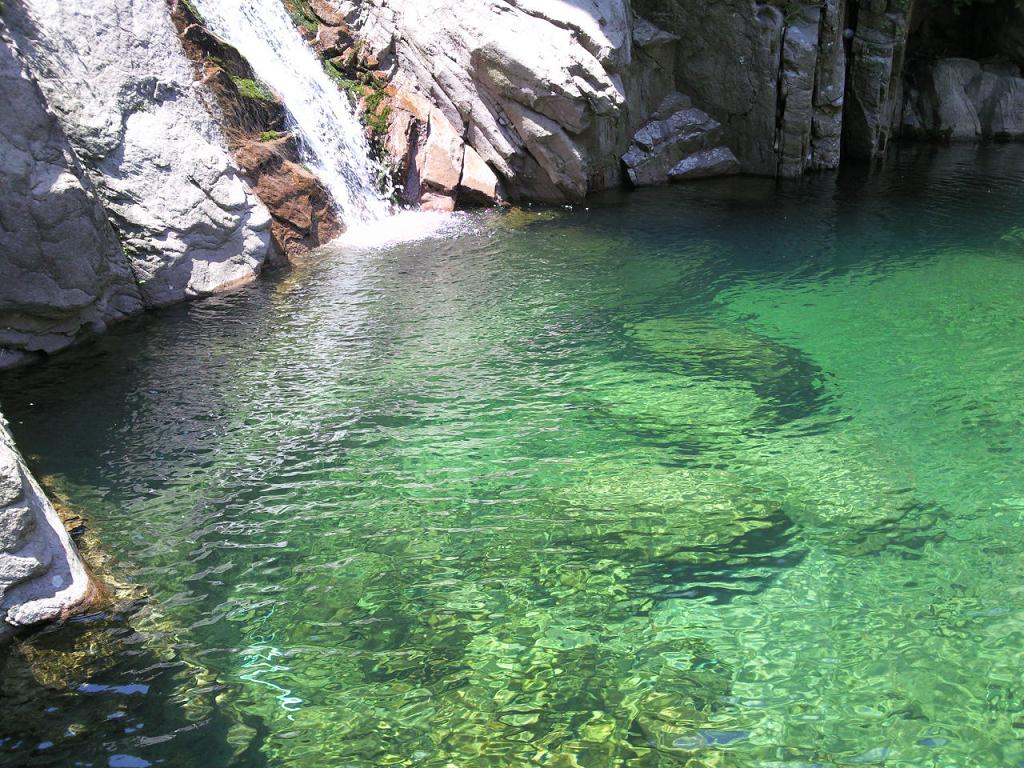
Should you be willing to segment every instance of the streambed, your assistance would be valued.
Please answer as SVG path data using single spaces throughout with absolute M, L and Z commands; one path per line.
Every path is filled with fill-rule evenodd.
M 121 578 L 147 593 L 125 616 L 84 618 L 37 641 L 35 673 L 20 654 L 6 659 L 0 702 L 0 764 L 120 766 L 713 766 L 1016 766 L 1024 761 L 1020 664 L 1024 618 L 1024 429 L 1024 227 L 1024 150 L 1008 147 L 903 152 L 883 171 L 813 177 L 792 185 L 740 178 L 600 198 L 577 210 L 473 214 L 453 237 L 374 249 L 328 248 L 305 266 L 237 293 L 167 310 L 3 384 L 2 405 L 32 466 L 90 521 Z

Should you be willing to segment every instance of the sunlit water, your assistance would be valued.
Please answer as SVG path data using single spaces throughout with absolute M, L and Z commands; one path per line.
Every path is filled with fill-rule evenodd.
M 84 514 L 116 562 L 115 572 L 148 592 L 126 616 L 87 618 L 35 642 L 36 681 L 20 652 L 10 656 L 1 678 L 0 762 L 9 765 L 503 768 L 641 766 L 801 768 L 860 765 L 978 768 L 1022 765 L 1024 744 L 1024 150 L 905 153 L 886 173 L 815 177 L 791 186 L 749 178 L 608 197 L 574 211 L 481 214 L 460 222 L 460 235 L 385 248 L 335 249 L 292 273 L 228 296 L 166 311 L 4 384 L 3 406 L 34 466 Z

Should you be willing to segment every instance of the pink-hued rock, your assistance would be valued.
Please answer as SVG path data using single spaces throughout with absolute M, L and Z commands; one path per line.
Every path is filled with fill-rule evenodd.
M 484 205 L 492 205 L 500 198 L 499 187 L 499 181 L 496 175 L 473 148 L 467 145 L 465 149 L 462 171 L 458 192 L 458 203 L 463 206 Z

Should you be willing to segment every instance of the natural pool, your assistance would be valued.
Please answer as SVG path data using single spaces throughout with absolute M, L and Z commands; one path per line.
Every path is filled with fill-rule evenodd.
M 788 186 L 748 178 L 608 197 L 573 211 L 474 215 L 457 237 L 378 250 L 326 253 L 293 272 L 231 295 L 167 311 L 3 384 L 2 404 L 33 466 L 88 518 L 122 578 L 146 589 L 126 616 L 86 618 L 37 640 L 35 679 L 21 654 L 9 657 L 0 680 L 0 765 L 506 768 L 648 766 L 799 768 L 855 765 L 980 767 L 1024 764 L 1024 147 L 904 152 L 883 172 L 821 176 Z

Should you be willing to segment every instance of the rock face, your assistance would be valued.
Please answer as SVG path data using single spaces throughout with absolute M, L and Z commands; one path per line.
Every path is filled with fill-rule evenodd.
M 1018 140 L 1024 138 L 1024 80 L 1017 65 L 1007 62 L 980 63 L 971 59 L 948 58 L 922 66 L 916 74 L 913 87 L 908 90 L 903 120 L 904 134 L 920 138 L 950 141 L 975 141 L 983 139 Z
M 27 73 L 15 46 L 0 23 L 0 369 L 45 354 L 53 354 L 80 339 L 103 331 L 110 324 L 142 310 L 142 303 L 129 265 L 92 187 L 66 139 L 56 118 L 47 110 L 40 89 Z
M 879 155 L 899 129 L 902 107 L 902 75 L 914 0 L 715 0 L 578 0 L 558 4 L 529 0 L 488 0 L 468 6 L 449 0 L 330 0 L 396 85 L 430 102 L 401 116 L 392 132 L 405 136 L 392 144 L 402 154 L 412 138 L 422 141 L 425 119 L 414 117 L 435 108 L 496 175 L 508 198 L 563 202 L 622 182 L 624 170 L 635 183 L 662 182 L 683 157 L 669 161 L 645 156 L 716 148 L 703 145 L 687 150 L 694 128 L 680 124 L 676 136 L 660 138 L 657 151 L 644 148 L 643 125 L 667 120 L 658 113 L 667 96 L 680 91 L 717 126 L 715 144 L 733 152 L 744 173 L 795 177 L 807 171 L 838 168 L 841 154 L 866 159 Z M 412 188 L 422 181 L 420 164 L 412 163 Z M 442 184 L 441 197 L 449 201 L 458 195 Z M 416 119 L 421 130 L 408 130 Z
M 886 149 L 890 140 L 896 138 L 901 120 L 903 73 L 910 22 L 916 0 L 863 0 L 857 4 L 857 27 L 851 43 L 844 126 L 844 150 L 851 159 L 869 159 L 880 156 Z
M 623 179 L 620 159 L 634 133 L 673 89 L 671 67 L 675 37 L 634 16 L 629 0 L 581 0 L 571 3 L 550 3 L 537 0 L 488 0 L 468 5 L 446 0 L 331 0 L 382 70 L 393 73 L 393 84 L 400 93 L 392 121 L 392 152 L 412 170 L 405 185 L 410 196 L 427 194 L 429 206 L 448 207 L 453 199 L 483 195 L 459 179 L 478 179 L 486 189 L 501 189 L 509 199 L 560 202 L 580 200 L 587 192 L 616 185 Z M 448 161 L 438 162 L 438 153 L 448 153 Z M 468 155 L 471 164 L 456 173 Z
M 5 423 L 0 416 L 0 643 L 9 639 L 19 630 L 39 623 L 63 618 L 87 605 L 95 596 L 96 590 L 56 512 L 26 468 Z
M 162 0 L 24 0 L 7 6 L 4 17 L 97 189 L 131 263 L 145 304 L 156 306 L 206 294 L 248 281 L 259 271 L 270 249 L 270 216 L 245 185 L 198 90 Z

